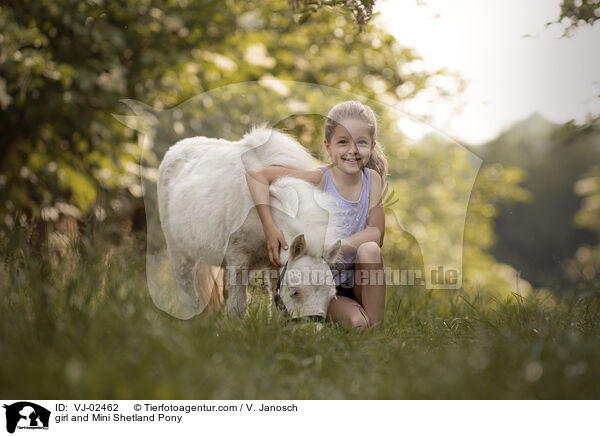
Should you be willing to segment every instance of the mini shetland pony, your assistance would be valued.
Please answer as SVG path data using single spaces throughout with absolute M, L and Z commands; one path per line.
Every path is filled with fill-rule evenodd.
M 226 311 L 229 315 L 244 316 L 247 306 L 247 278 L 249 270 L 274 269 L 269 261 L 264 232 L 245 178 L 246 171 L 253 168 L 275 165 L 301 169 L 316 168 L 316 162 L 305 148 L 288 135 L 263 125 L 254 128 L 239 141 L 233 142 L 222 139 L 194 137 L 179 141 L 169 149 L 159 167 L 158 184 L 159 215 L 178 289 L 188 300 L 205 306 L 208 300 L 219 301 L 219 297 L 211 294 L 213 281 L 219 281 L 221 267 L 226 269 L 225 279 Z M 285 265 L 285 274 L 281 278 L 280 295 L 284 310 L 294 318 L 305 316 L 325 317 L 329 303 L 335 295 L 335 286 L 329 265 L 340 260 L 340 225 L 334 214 L 334 199 L 309 182 L 291 177 L 283 177 L 270 185 L 270 202 L 274 221 L 290 243 L 290 250 L 281 250 L 281 260 Z M 271 297 L 275 289 L 276 279 L 271 279 L 268 284 Z M 195 290 L 195 284 L 200 284 L 203 289 Z

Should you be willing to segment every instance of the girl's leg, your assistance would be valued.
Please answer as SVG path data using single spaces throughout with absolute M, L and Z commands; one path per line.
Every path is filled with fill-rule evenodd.
M 328 319 L 338 323 L 358 329 L 362 331 L 368 328 L 369 324 L 368 316 L 362 306 L 354 300 L 344 296 L 338 295 L 333 299 L 329 305 L 327 317 Z
M 385 275 L 383 264 L 383 257 L 379 245 L 374 242 L 365 242 L 358 247 L 354 275 L 354 292 L 357 299 L 368 315 L 371 325 L 374 330 L 378 330 L 382 327 L 385 307 L 385 296 L 386 292 Z

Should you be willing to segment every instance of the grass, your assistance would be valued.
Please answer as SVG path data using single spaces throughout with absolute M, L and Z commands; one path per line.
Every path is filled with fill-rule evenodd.
M 142 239 L 132 239 L 114 250 L 99 242 L 82 244 L 79 256 L 72 256 L 67 248 L 59 255 L 36 260 L 28 253 L 22 234 L 15 230 L 3 244 L 0 268 L 0 394 L 3 398 L 120 399 L 259 399 L 600 399 L 600 293 L 591 291 L 574 293 L 558 301 L 535 296 L 527 299 L 515 293 L 500 301 L 481 293 L 424 291 L 401 286 L 388 288 L 385 324 L 380 332 L 360 333 L 329 324 L 317 332 L 313 325 L 267 320 L 265 295 L 258 293 L 250 307 L 250 317 L 235 322 L 217 315 L 203 314 L 185 322 L 159 311 L 150 300 L 145 283 L 145 247 Z

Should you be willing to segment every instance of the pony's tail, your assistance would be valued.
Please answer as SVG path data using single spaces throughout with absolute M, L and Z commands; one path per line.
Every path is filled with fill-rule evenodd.
M 221 310 L 224 300 L 224 269 L 221 267 L 209 265 L 199 260 L 196 267 L 196 281 L 195 286 L 199 301 L 200 307 L 204 307 L 208 312 L 213 313 Z

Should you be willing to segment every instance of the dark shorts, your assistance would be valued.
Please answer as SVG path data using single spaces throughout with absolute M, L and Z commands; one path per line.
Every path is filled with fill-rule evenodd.
M 350 263 L 346 264 L 339 264 L 331 268 L 334 275 L 337 273 L 340 277 L 340 284 L 335 287 L 337 291 L 336 295 L 340 295 L 352 299 L 356 301 L 353 285 L 354 279 L 353 275 L 354 269 L 354 263 Z

